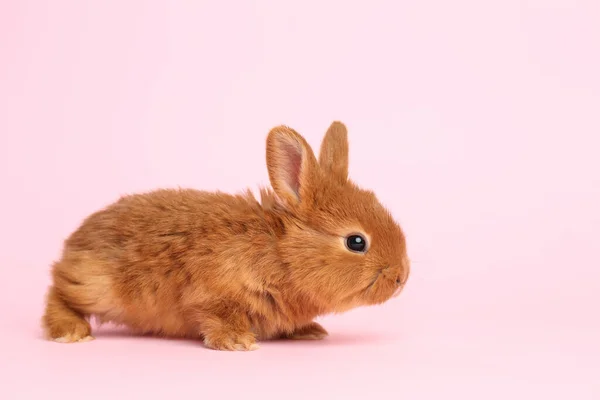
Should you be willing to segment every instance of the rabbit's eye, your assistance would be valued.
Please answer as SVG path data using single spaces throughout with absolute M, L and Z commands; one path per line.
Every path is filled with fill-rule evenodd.
M 360 235 L 351 235 L 346 238 L 346 245 L 348 249 L 354 252 L 364 252 L 366 249 L 366 242 L 365 238 Z

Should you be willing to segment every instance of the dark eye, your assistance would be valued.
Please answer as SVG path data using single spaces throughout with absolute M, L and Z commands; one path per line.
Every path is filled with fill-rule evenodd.
M 363 236 L 357 235 L 351 235 L 346 238 L 346 245 L 349 250 L 356 252 L 364 252 L 366 249 L 366 241 Z

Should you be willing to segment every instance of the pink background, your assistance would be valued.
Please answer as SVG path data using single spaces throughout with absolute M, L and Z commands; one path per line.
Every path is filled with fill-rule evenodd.
M 150 398 L 336 398 L 472 399 L 600 399 L 600 158 L 600 3 L 596 1 L 556 0 L 284 1 L 2 1 L 0 7 L 0 244 L 0 314 L 0 399 L 25 399 L 35 395 L 51 399 Z M 206 351 L 199 343 L 129 337 L 100 331 L 95 342 L 67 346 L 41 340 L 39 324 L 50 263 L 58 256 L 63 239 L 89 214 L 125 193 L 175 185 L 234 191 L 267 183 L 263 143 L 269 128 L 281 123 L 292 125 L 316 147 L 329 123 L 336 118 L 347 123 L 351 142 L 351 174 L 357 182 L 376 191 L 405 227 L 414 264 L 406 293 L 382 307 L 361 309 L 322 320 L 332 336 L 321 343 L 266 343 L 252 354 Z

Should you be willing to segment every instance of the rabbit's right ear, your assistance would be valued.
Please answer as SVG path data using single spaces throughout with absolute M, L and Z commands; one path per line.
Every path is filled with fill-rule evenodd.
M 323 171 L 341 183 L 346 183 L 348 178 L 349 150 L 347 135 L 347 129 L 343 123 L 336 121 L 329 126 L 321 145 L 319 157 L 319 163 Z
M 278 126 L 269 132 L 266 145 L 266 159 L 269 177 L 273 189 L 276 194 L 287 206 L 292 208 L 309 199 L 316 189 L 316 185 L 319 180 L 318 176 L 319 170 L 316 158 L 311 148 L 304 138 L 292 129 L 286 126 Z

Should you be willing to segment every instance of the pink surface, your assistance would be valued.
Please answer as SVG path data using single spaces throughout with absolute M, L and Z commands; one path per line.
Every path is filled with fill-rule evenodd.
M 8 1 L 0 4 L 0 205 L 0 312 L 0 399 L 94 399 L 147 398 L 251 398 L 555 399 L 600 399 L 600 160 L 600 3 L 594 0 L 480 1 L 211 1 Z M 325 129 L 334 118 L 347 122 L 351 143 L 351 174 L 361 185 L 374 189 L 404 225 L 413 262 L 412 276 L 404 294 L 382 307 L 361 309 L 322 320 L 332 336 L 321 343 L 264 343 L 257 353 L 230 353 L 205 350 L 199 343 L 129 337 L 105 331 L 92 343 L 65 345 L 41 341 L 39 323 L 50 263 L 58 256 L 63 239 L 90 213 L 125 193 L 174 185 L 232 191 L 267 183 L 263 139 L 273 125 L 289 123 L 317 147 Z

